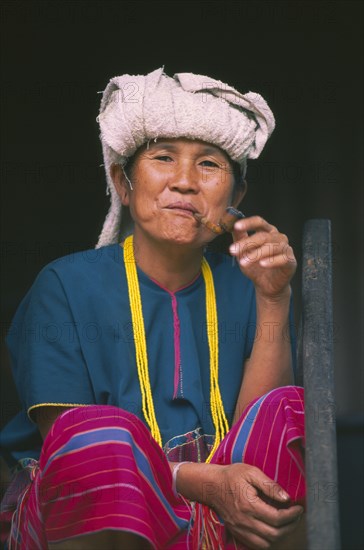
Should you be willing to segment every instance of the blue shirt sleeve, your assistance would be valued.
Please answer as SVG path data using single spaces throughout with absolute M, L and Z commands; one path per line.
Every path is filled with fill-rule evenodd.
M 81 405 L 94 403 L 94 393 L 82 352 L 76 325 L 65 291 L 57 273 L 51 266 L 46 266 L 39 274 L 32 287 L 21 303 L 14 318 L 7 337 L 7 344 L 9 348 L 14 378 L 21 402 L 31 418 L 31 412 L 35 407 L 43 405 Z

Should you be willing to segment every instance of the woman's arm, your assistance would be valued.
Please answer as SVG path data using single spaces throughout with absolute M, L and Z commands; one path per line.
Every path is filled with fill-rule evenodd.
M 255 340 L 250 358 L 245 362 L 243 382 L 238 397 L 233 420 L 233 424 L 237 421 L 248 404 L 257 397 L 277 387 L 293 384 L 292 353 L 289 325 L 290 289 L 288 289 L 287 295 L 275 300 L 269 300 L 257 295 L 257 326 Z
M 289 326 L 289 313 L 291 293 L 290 281 L 296 270 L 296 261 L 292 249 L 288 243 L 288 238 L 259 216 L 238 220 L 234 227 L 234 243 L 230 248 L 231 254 L 235 256 L 243 273 L 253 281 L 256 292 L 257 325 L 254 345 L 250 358 L 245 364 L 244 375 L 236 407 L 233 421 L 236 422 L 249 402 L 275 388 L 293 383 L 292 357 Z

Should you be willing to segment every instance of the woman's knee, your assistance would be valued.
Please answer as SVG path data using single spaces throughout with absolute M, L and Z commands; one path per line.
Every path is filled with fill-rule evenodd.
M 87 446 L 94 446 L 110 440 L 131 442 L 135 438 L 139 440 L 151 440 L 150 433 L 138 417 L 127 411 L 114 406 L 106 405 L 92 405 L 69 409 L 63 413 L 56 419 L 43 444 L 39 465 L 42 470 L 51 458 Z
M 282 386 L 274 389 L 258 398 L 248 405 L 240 418 L 240 423 L 258 422 L 260 421 L 266 424 L 273 422 L 277 419 L 277 415 L 284 415 L 288 419 L 292 416 L 292 412 L 300 414 L 304 412 L 304 392 L 303 388 L 296 386 Z

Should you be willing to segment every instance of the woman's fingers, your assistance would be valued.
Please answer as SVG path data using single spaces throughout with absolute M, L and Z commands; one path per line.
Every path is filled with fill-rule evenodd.
M 268 504 L 261 500 L 261 505 L 255 507 L 254 517 L 265 525 L 269 526 L 275 529 L 279 529 L 288 525 L 297 520 L 301 515 L 304 511 L 303 507 L 299 505 L 292 505 L 288 508 L 282 509 L 276 509 L 275 507 Z
M 250 232 L 254 231 L 255 232 L 259 231 L 272 232 L 278 232 L 277 228 L 271 224 L 269 224 L 266 220 L 259 216 L 251 216 L 237 221 L 234 225 L 234 232 Z
M 238 252 L 233 253 L 240 265 L 245 266 L 255 263 L 258 263 L 264 260 L 268 264 L 274 262 L 275 258 L 281 256 L 287 262 L 295 263 L 295 257 L 292 249 L 287 243 L 281 242 L 271 242 L 257 245 L 242 245 Z
M 270 224 L 258 215 L 250 218 L 246 218 L 237 222 L 234 227 L 234 242 L 230 248 L 230 253 L 235 257 L 242 267 L 252 264 L 260 263 L 263 266 L 280 266 L 286 263 L 296 263 L 293 251 L 289 244 L 287 236 L 279 232 L 276 227 Z M 254 234 L 248 234 L 250 230 L 254 230 Z
M 304 510 L 302 506 L 293 504 L 286 508 L 280 507 L 282 504 L 290 504 L 290 498 L 287 492 L 277 483 L 264 474 L 260 469 L 253 467 L 249 470 L 249 482 L 262 493 L 269 502 L 265 502 L 258 494 L 252 503 L 254 504 L 254 517 L 263 522 L 274 527 L 280 527 L 290 523 L 296 520 Z
M 291 247 L 289 247 L 282 253 L 275 256 L 266 255 L 268 256 L 262 255 L 259 261 L 259 264 L 264 267 L 279 267 L 286 266 L 287 262 L 291 263 L 295 265 L 296 263 Z
M 240 266 L 241 270 L 254 284 L 256 289 L 261 295 L 270 299 L 287 293 L 288 287 L 296 269 L 297 263 L 292 249 L 285 234 L 279 232 L 277 228 L 258 216 L 253 216 L 236 222 L 233 233 L 234 241 L 229 250 Z
M 251 485 L 257 489 L 272 501 L 276 501 L 279 503 L 288 503 L 290 500 L 288 493 L 276 482 L 270 478 L 261 470 L 255 466 L 241 465 L 248 469 L 245 470 L 245 478 Z M 265 504 L 257 495 L 255 501 L 261 502 Z
M 296 505 L 289 505 L 290 501 L 289 496 L 280 485 L 263 473 L 259 468 L 241 463 L 235 463 L 221 468 L 219 472 L 221 476 L 218 485 L 220 490 L 214 493 L 207 504 L 212 507 L 225 522 L 230 532 L 240 541 L 250 548 L 262 549 L 267 548 L 294 529 L 299 517 L 304 512 L 303 507 Z
M 259 232 L 253 235 L 242 237 L 234 242 L 230 247 L 230 253 L 238 258 L 236 259 L 242 259 L 248 261 L 258 261 L 262 256 L 262 252 L 266 255 L 273 256 L 288 247 L 288 239 L 286 235 L 277 232 L 271 233 L 263 232 Z
M 279 527 L 270 526 L 263 522 L 259 521 L 253 521 L 249 527 L 242 527 L 238 525 L 232 525 L 226 522 L 226 526 L 231 534 L 239 541 L 244 543 L 252 549 L 259 549 L 270 548 L 275 543 L 294 532 L 296 528 L 297 528 L 301 518 L 301 513 L 297 518 L 289 523 Z
M 288 243 L 288 238 L 286 235 L 275 230 L 276 231 L 268 232 L 260 231 L 248 236 L 242 237 L 237 241 L 247 248 L 256 248 L 260 246 L 266 242 Z

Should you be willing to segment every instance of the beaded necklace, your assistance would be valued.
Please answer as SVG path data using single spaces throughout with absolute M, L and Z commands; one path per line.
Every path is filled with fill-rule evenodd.
M 133 239 L 132 235 L 124 240 L 124 261 L 126 273 L 135 345 L 137 369 L 142 398 L 142 408 L 145 419 L 155 440 L 162 448 L 162 439 L 156 418 L 149 374 L 147 348 L 139 284 L 134 254 Z M 206 321 L 210 360 L 210 402 L 211 414 L 216 434 L 214 444 L 206 462 L 210 462 L 212 456 L 223 438 L 229 430 L 218 383 L 218 327 L 215 290 L 212 273 L 208 262 L 203 258 L 201 267 L 205 285 L 206 301 Z

